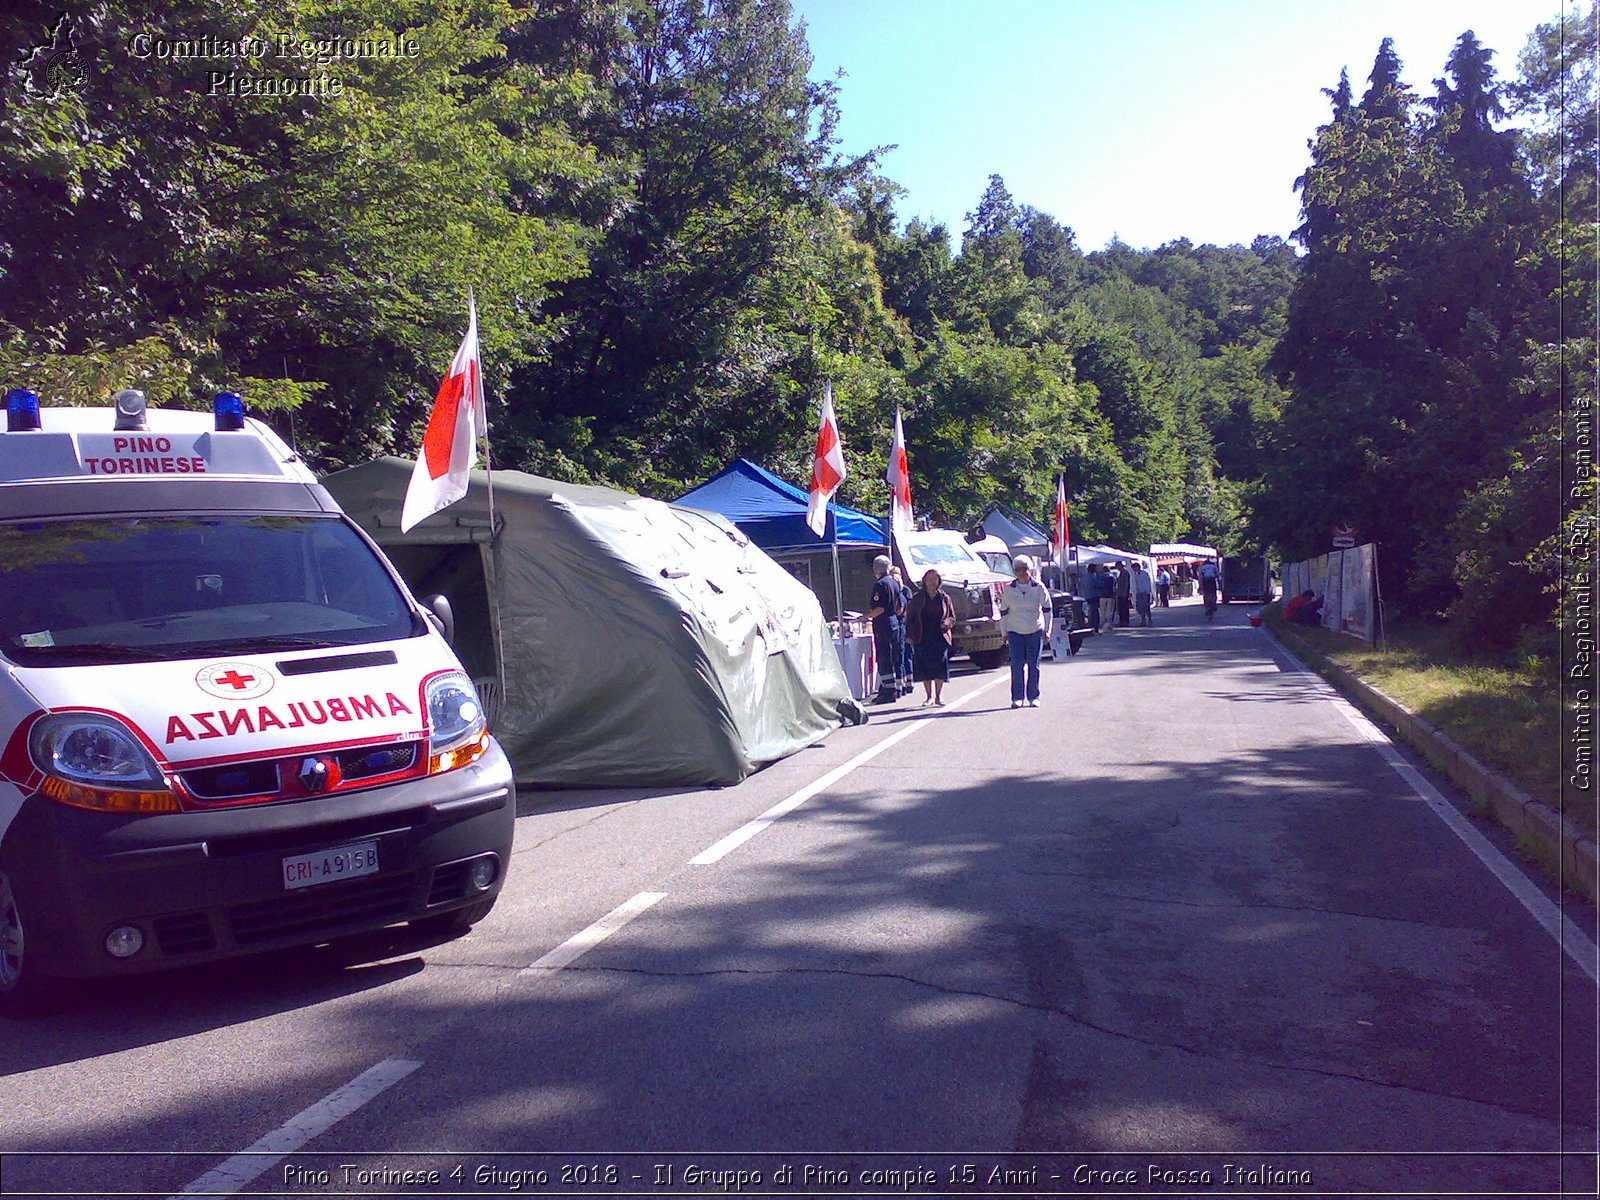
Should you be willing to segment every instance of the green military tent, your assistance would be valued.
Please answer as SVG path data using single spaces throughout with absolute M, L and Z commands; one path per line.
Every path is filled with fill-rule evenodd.
M 467 496 L 402 535 L 399 518 L 413 464 L 387 457 L 329 476 L 323 482 L 344 510 L 384 548 L 416 595 L 445 594 L 455 610 L 457 652 L 477 682 L 520 783 L 583 786 L 732 784 L 760 766 L 822 739 L 839 721 L 848 687 L 815 596 L 721 517 L 602 488 L 572 485 L 508 470 L 493 474 L 494 527 L 487 475 L 474 471 Z

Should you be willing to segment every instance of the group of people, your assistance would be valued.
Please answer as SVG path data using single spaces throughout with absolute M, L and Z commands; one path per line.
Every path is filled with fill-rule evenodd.
M 956 618 L 952 600 L 942 591 L 942 576 L 931 567 L 915 589 L 909 588 L 887 556 L 880 555 L 872 562 L 875 579 L 866 615 L 871 619 L 879 668 L 878 703 L 891 703 L 912 692 L 917 681 L 924 685 L 924 706 L 943 706 L 942 690 L 949 677 L 949 660 Z
M 912 692 L 916 683 L 924 685 L 923 706 L 943 706 L 942 690 L 949 677 L 949 660 L 956 618 L 953 602 L 942 589 L 942 576 L 930 567 L 916 588 L 908 588 L 887 556 L 878 556 L 873 563 L 875 579 L 866 616 L 871 618 L 879 666 L 880 685 L 876 702 L 889 704 Z M 1001 590 L 1001 625 L 1010 651 L 1012 708 L 1040 707 L 1040 661 L 1052 614 L 1052 595 L 1034 576 L 1034 563 L 1024 554 L 1013 561 L 1013 579 Z
M 1322 624 L 1322 612 L 1325 598 L 1315 594 L 1313 590 L 1308 589 L 1286 602 L 1283 611 L 1283 618 L 1290 622 L 1314 626 Z
M 1131 624 L 1132 613 L 1136 610 L 1143 626 L 1152 625 L 1152 611 L 1157 595 L 1161 607 L 1170 607 L 1172 579 L 1164 567 L 1154 581 L 1142 562 L 1134 562 L 1130 568 L 1120 563 L 1110 566 L 1096 563 L 1089 565 L 1081 587 L 1089 609 L 1087 615 L 1092 627 L 1098 632 L 1110 632 L 1120 625 L 1125 627 Z

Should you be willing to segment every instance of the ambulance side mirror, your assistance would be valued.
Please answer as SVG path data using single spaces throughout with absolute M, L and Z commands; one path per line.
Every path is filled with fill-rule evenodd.
M 447 642 L 453 645 L 455 637 L 455 625 L 452 607 L 447 597 L 441 594 L 432 594 L 422 601 L 426 616 Z

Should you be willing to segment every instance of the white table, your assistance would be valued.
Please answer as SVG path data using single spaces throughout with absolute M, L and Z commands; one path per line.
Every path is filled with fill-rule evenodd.
M 870 635 L 856 634 L 843 639 L 835 638 L 833 643 L 844 670 L 852 695 L 859 700 L 867 700 L 876 696 L 879 684 L 875 648 L 875 639 Z

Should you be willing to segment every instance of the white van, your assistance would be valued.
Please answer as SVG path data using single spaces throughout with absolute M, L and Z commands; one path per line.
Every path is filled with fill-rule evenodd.
M 0 446 L 0 1014 L 36 1012 L 61 979 L 110 977 L 341 937 L 406 921 L 443 933 L 463 930 L 488 912 L 500 889 L 512 842 L 514 795 L 510 765 L 490 735 L 477 694 L 443 636 L 444 619 L 419 606 L 377 547 L 349 521 L 303 463 L 265 425 L 246 419 L 237 393 L 220 394 L 213 414 L 148 409 L 140 392 L 119 392 L 114 409 L 43 408 L 31 392 L 12 390 Z

